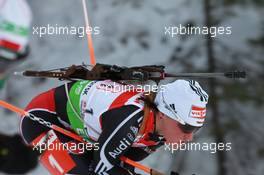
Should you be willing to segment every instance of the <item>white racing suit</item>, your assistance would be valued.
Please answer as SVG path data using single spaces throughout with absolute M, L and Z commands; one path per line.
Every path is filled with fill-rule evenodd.
M 132 168 L 126 165 L 122 165 L 119 157 L 124 156 L 136 161 L 139 161 L 145 158 L 163 144 L 162 138 L 153 136 L 154 126 L 154 114 L 151 110 L 143 137 L 137 137 L 143 118 L 144 101 L 140 100 L 143 94 L 134 90 L 126 90 L 126 86 L 110 81 L 78 81 L 61 86 L 44 93 L 33 99 L 26 110 L 43 119 L 69 129 L 73 130 L 85 139 L 98 143 L 98 149 L 92 151 L 88 151 L 89 157 L 81 159 L 82 155 L 78 155 L 70 154 L 69 163 L 72 158 L 71 164 L 65 165 L 66 173 L 81 174 L 89 174 L 88 171 L 93 174 L 112 175 L 126 175 L 135 174 Z M 39 125 L 27 118 L 23 118 L 21 125 L 21 131 L 25 140 L 29 145 L 37 142 L 50 130 Z M 56 134 L 61 142 L 65 142 L 70 141 L 60 134 Z M 50 172 L 58 172 L 54 166 L 47 166 Z M 58 161 L 62 155 L 58 158 L 57 165 L 63 166 L 64 162 Z M 49 157 L 50 153 L 44 152 L 42 157 Z M 57 160 L 55 156 L 52 157 Z M 65 155 L 65 161 L 67 156 Z

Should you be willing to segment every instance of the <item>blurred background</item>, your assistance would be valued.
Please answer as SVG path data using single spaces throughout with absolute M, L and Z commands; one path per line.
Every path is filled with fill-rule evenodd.
M 162 64 L 166 66 L 166 70 L 171 73 L 184 72 L 219 72 L 242 69 L 249 73 L 247 80 L 214 79 L 198 80 L 210 95 L 208 117 L 205 126 L 196 136 L 195 142 L 220 143 L 232 142 L 232 149 L 228 151 L 219 151 L 215 153 L 208 151 L 179 151 L 173 154 L 162 149 L 147 159 L 143 163 L 164 172 L 176 171 L 183 175 L 231 175 L 235 174 L 244 175 L 264 175 L 264 120 L 263 116 L 264 110 L 263 104 L 264 100 L 263 82 L 264 72 L 264 17 L 264 0 L 111 0 L 87 0 L 90 21 L 93 27 L 98 26 L 101 34 L 93 35 L 94 46 L 97 63 L 116 64 L 124 66 Z M 0 23 L 6 18 L 12 20 L 14 24 L 18 18 L 22 18 L 17 25 L 23 26 L 28 29 L 29 40 L 17 39 L 22 46 L 19 59 L 10 60 L 6 61 L 4 57 L 0 57 L 0 98 L 20 107 L 25 107 L 33 97 L 40 93 L 63 83 L 55 80 L 36 79 L 14 76 L 13 72 L 29 69 L 38 70 L 44 70 L 68 66 L 74 64 L 89 63 L 89 56 L 86 38 L 78 35 L 48 35 L 41 37 L 33 35 L 32 26 L 37 27 L 50 25 L 67 26 L 85 26 L 81 0 L 27 0 L 32 15 L 25 9 L 27 16 L 23 11 L 24 16 L 17 11 L 22 7 L 21 0 L 0 0 Z M 2 134 L 0 148 L 0 169 L 5 175 L 12 166 L 6 164 L 5 156 L 12 151 L 10 147 L 5 146 L 7 140 L 12 140 L 19 131 L 19 118 L 16 114 L 0 109 L 0 130 Z M 165 34 L 165 27 L 181 25 L 185 26 L 231 26 L 232 34 L 213 37 L 206 35 L 178 35 L 173 37 Z M 25 173 L 31 175 L 45 175 L 49 174 L 41 165 L 37 165 L 34 154 Z M 0 37 L 4 29 L 0 24 Z M 13 158 L 11 162 L 16 163 L 20 160 Z M 4 3 L 12 3 L 5 9 Z M 22 159 L 25 163 L 30 160 Z M 31 16 L 33 20 L 30 27 Z

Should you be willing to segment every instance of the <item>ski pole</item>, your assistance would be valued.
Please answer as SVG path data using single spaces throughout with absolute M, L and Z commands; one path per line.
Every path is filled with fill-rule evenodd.
M 34 115 L 22 109 L 8 103 L 4 101 L 0 100 L 0 106 L 1 106 L 19 114 L 23 117 L 28 117 L 32 120 L 37 122 L 58 132 L 68 136 L 78 141 L 85 143 L 87 143 L 88 142 L 78 135 L 60 127 L 44 120 L 41 118 L 37 117 Z M 123 156 L 120 159 L 126 163 L 145 172 L 149 174 L 156 173 L 156 175 L 162 175 L 162 173 L 160 173 L 157 171 L 143 165 L 129 159 Z
M 31 120 L 36 121 L 41 124 L 52 129 L 70 137 L 73 138 L 78 141 L 83 142 L 85 141 L 79 136 L 69 131 L 55 125 L 50 123 L 51 122 L 44 121 L 44 120 L 33 115 L 28 112 L 24 111 L 24 110 L 10 104 L 4 101 L 0 100 L 0 106 L 2 106 L 8 109 L 21 115 L 21 116 L 25 116 L 30 118 Z
M 91 34 L 91 32 L 86 32 L 88 45 L 88 49 L 90 54 L 90 63 L 94 66 L 96 64 L 96 60 L 94 51 L 93 42 Z M 88 12 L 86 2 L 85 0 L 82 0 L 82 4 L 83 8 L 84 16 L 86 28 L 86 30 L 91 28 L 89 21 Z

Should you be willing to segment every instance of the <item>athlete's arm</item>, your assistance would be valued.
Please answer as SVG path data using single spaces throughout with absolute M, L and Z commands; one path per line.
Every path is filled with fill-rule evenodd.
M 94 166 L 96 174 L 104 174 L 115 175 L 119 174 L 125 175 L 129 175 L 133 174 L 128 170 L 120 166 L 120 157 L 126 153 L 130 148 L 134 141 L 136 137 L 137 133 L 135 133 L 135 128 L 131 130 L 131 127 L 135 127 L 139 130 L 139 125 L 142 120 L 143 116 L 143 111 L 136 106 L 130 105 L 128 106 L 124 106 L 120 108 L 113 109 L 104 113 L 102 116 L 102 125 L 103 131 L 98 140 L 100 149 L 94 153 Z

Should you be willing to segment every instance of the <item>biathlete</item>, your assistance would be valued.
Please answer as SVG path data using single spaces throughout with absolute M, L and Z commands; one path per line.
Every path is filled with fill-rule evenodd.
M 32 18 L 31 10 L 26 0 L 0 0 L 0 92 L 4 87 L 5 83 L 7 79 L 9 69 L 17 64 L 22 61 L 26 59 L 29 54 L 29 42 L 30 30 Z
M 89 150 L 83 153 L 78 152 L 78 150 L 53 150 L 49 149 L 45 150 L 40 153 L 40 160 L 49 171 L 53 174 L 74 174 L 93 175 L 97 174 L 102 175 L 135 175 L 134 168 L 125 164 L 120 161 L 120 156 L 125 156 L 135 161 L 140 161 L 144 159 L 158 148 L 165 144 L 185 142 L 192 140 L 194 133 L 204 125 L 206 113 L 206 107 L 208 100 L 208 95 L 196 81 L 178 80 L 174 82 L 163 86 L 158 92 L 148 95 L 144 92 L 138 92 L 134 90 L 124 90 L 126 85 L 121 84 L 108 80 L 103 81 L 79 81 L 68 83 L 50 90 L 39 95 L 32 100 L 26 108 L 26 110 L 34 115 L 68 130 L 74 131 L 84 138 L 98 144 L 97 149 Z M 27 117 L 24 117 L 21 122 L 21 134 L 27 144 L 32 147 L 36 147 L 36 145 L 60 143 L 74 143 L 73 139 L 61 134 L 33 121 Z

